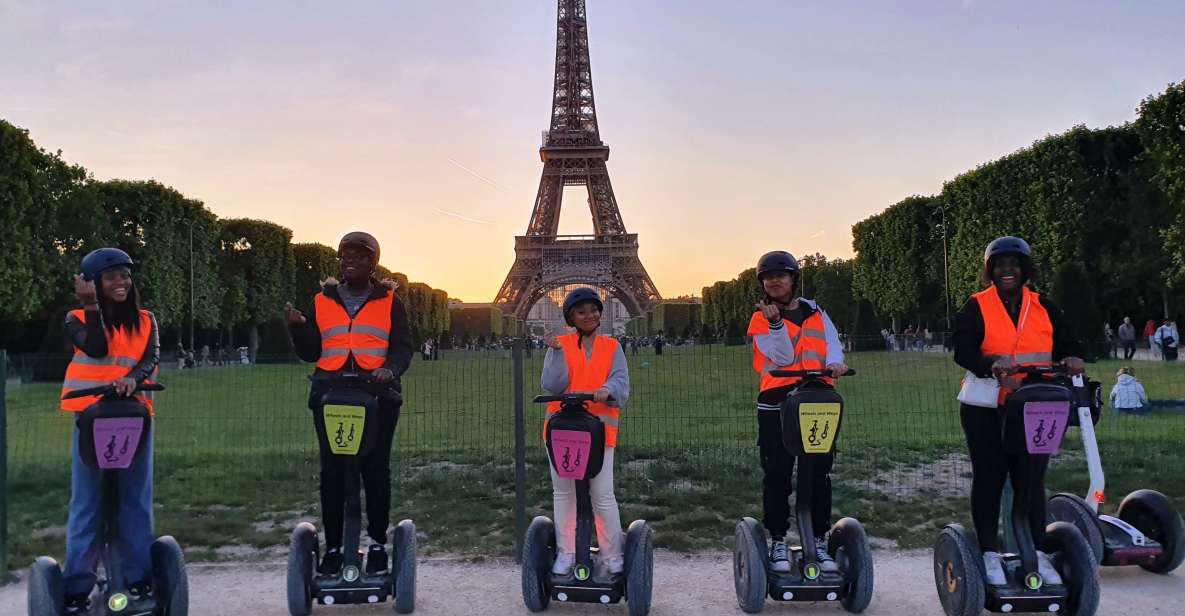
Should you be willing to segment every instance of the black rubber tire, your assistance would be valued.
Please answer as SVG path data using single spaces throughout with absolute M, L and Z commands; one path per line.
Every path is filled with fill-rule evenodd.
M 959 524 L 950 524 L 942 531 L 935 545 L 933 560 L 934 578 L 941 605 L 947 616 L 977 616 L 983 612 L 985 605 L 985 583 L 982 568 L 982 556 L 978 547 Z
M 626 540 L 626 598 L 629 616 L 647 616 L 651 607 L 653 580 L 653 529 L 643 520 L 635 520 L 628 528 Z
M 1117 517 L 1137 528 L 1146 535 L 1164 546 L 1164 553 L 1150 565 L 1141 565 L 1142 568 L 1155 573 L 1167 574 L 1179 567 L 1185 559 L 1185 523 L 1167 498 L 1161 493 L 1154 490 L 1143 489 L 1130 493 L 1120 504 Z
M 1051 497 L 1048 502 L 1047 509 L 1048 522 L 1061 521 L 1067 522 L 1075 526 L 1083 535 L 1096 558 L 1096 563 L 1101 564 L 1105 555 L 1104 540 L 1097 516 L 1089 507 L 1085 501 L 1076 495 L 1067 493 L 1060 493 Z
M 1098 580 L 1099 566 L 1085 538 L 1077 527 L 1067 522 L 1058 521 L 1048 525 L 1046 533 L 1046 552 L 1051 554 L 1054 566 L 1058 571 L 1067 590 L 1067 598 L 1058 613 L 1068 616 L 1093 616 L 1097 610 L 1101 592 Z
M 391 541 L 393 549 L 392 575 L 393 579 L 394 611 L 403 614 L 412 613 L 415 608 L 417 539 L 415 526 L 412 520 L 405 519 L 400 521 L 393 531 Z
M 749 614 L 762 612 L 768 591 L 767 578 L 767 552 L 764 528 L 753 518 L 745 517 L 738 522 L 735 530 L 733 562 L 734 582 L 738 603 L 742 610 Z
M 183 553 L 177 541 L 171 536 L 166 535 L 159 538 L 151 545 L 150 552 L 155 580 L 155 591 L 159 607 L 163 616 L 187 616 L 189 603 L 186 566 Z
M 865 531 L 861 523 L 854 518 L 846 517 L 839 520 L 832 528 L 828 543 L 828 551 L 836 560 L 845 579 L 844 590 L 840 603 L 850 613 L 861 613 L 868 607 L 872 599 L 874 582 L 872 555 Z
M 556 540 L 553 522 L 545 516 L 536 516 L 529 525 L 524 540 L 521 569 L 521 580 L 523 599 L 527 609 L 533 612 L 539 612 L 547 609 L 551 599 L 550 586 L 550 570 L 554 562 L 556 550 Z
M 301 522 L 293 530 L 290 536 L 290 543 L 288 555 L 287 582 L 287 594 L 288 608 L 291 616 L 307 616 L 311 613 L 313 598 L 312 587 L 318 552 L 318 540 L 316 528 L 308 522 Z
M 27 592 L 28 616 L 59 616 L 63 613 L 64 605 L 64 596 L 62 572 L 58 564 L 53 558 L 43 556 L 37 558 L 30 569 L 27 585 Z

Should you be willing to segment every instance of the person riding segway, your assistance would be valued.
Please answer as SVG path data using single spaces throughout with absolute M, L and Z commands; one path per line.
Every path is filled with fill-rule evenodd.
M 956 363 L 967 370 L 959 396 L 961 422 L 969 448 L 973 474 L 971 504 L 975 535 L 971 537 L 957 524 L 949 525 L 941 534 L 934 553 L 934 574 L 942 603 L 949 616 L 978 613 L 985 607 L 994 611 L 1051 611 L 1088 615 L 1097 607 L 1097 584 L 1092 570 L 1083 566 L 1079 546 L 1090 552 L 1081 533 L 1066 523 L 1046 528 L 1044 478 L 1049 452 L 1030 448 L 1024 443 L 1024 418 L 1055 403 L 1068 409 L 1073 394 L 1064 386 L 1041 381 L 1021 388 L 1031 367 L 1059 361 L 1066 376 L 1082 378 L 1083 361 L 1077 357 L 1078 343 L 1061 323 L 1061 313 L 1054 304 L 1025 286 L 1035 278 L 1031 247 L 1021 238 L 1006 236 L 992 241 L 985 250 L 982 279 L 987 288 L 973 295 L 957 315 L 953 339 Z M 1010 519 L 1021 555 L 1000 554 L 999 521 L 1001 495 L 1006 480 L 1011 480 L 1015 496 Z M 1045 381 L 1030 374 L 1029 380 Z
M 594 289 L 580 288 L 569 293 L 562 304 L 565 321 L 577 331 L 563 336 L 548 335 L 541 387 L 554 395 L 537 397 L 534 401 L 549 403 L 544 435 L 550 460 L 556 523 L 544 516 L 535 517 L 527 530 L 521 569 L 524 603 L 532 612 L 546 609 L 550 600 L 616 603 L 625 597 L 631 616 L 643 616 L 650 611 L 652 570 L 652 532 L 645 520 L 634 521 L 623 538 L 617 503 L 613 493 L 613 462 L 621 410 L 630 393 L 625 356 L 615 339 L 597 335 L 603 304 Z M 591 535 L 595 526 L 598 548 L 591 547 Z
M 386 548 L 391 496 L 390 455 L 401 404 L 400 378 L 409 366 L 413 351 L 407 313 L 392 287 L 373 279 L 380 255 L 378 241 L 367 233 L 353 232 L 342 237 L 338 251 L 343 283 L 331 278 L 314 298 L 312 313 L 307 316 L 288 303 L 284 310 L 297 354 L 303 361 L 316 363 L 309 399 L 320 450 L 321 473 L 320 490 L 325 549 L 319 565 L 314 562 L 319 549 L 316 529 L 310 524 L 300 524 L 293 532 L 289 560 L 289 607 L 291 614 L 308 614 L 313 600 L 326 604 L 381 601 L 394 594 L 396 611 L 409 612 L 414 608 L 414 576 L 415 532 L 410 520 L 401 521 L 394 532 L 396 570 L 389 570 Z M 367 532 L 371 543 L 365 557 L 365 571 L 358 550 L 361 513 L 358 477 L 366 493 Z M 352 442 L 349 438 L 351 428 L 363 435 Z
M 183 554 L 172 536 L 153 540 L 152 485 L 153 464 L 152 391 L 163 389 L 151 382 L 159 361 L 159 338 L 153 314 L 140 308 L 138 293 L 131 274 L 135 264 L 128 254 L 116 248 L 99 248 L 82 258 L 81 273 L 74 277 L 75 293 L 84 309 L 69 311 L 64 328 L 74 351 L 62 388 L 61 410 L 78 414 L 72 440 L 71 494 L 66 543 L 66 564 L 64 573 L 50 557 L 39 557 L 30 572 L 29 615 L 93 614 L 92 598 L 103 598 L 101 613 L 185 615 L 188 603 Z M 96 569 L 101 560 L 107 579 L 97 580 Z M 97 581 L 101 594 L 92 596 Z

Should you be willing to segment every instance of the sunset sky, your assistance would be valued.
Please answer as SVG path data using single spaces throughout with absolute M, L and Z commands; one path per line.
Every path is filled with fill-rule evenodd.
M 296 240 L 333 244 L 346 230 L 368 229 L 382 241 L 384 264 L 468 301 L 490 302 L 513 261 L 513 235 L 524 233 L 542 168 L 537 152 L 550 110 L 557 9 L 553 0 L 331 2 L 57 2 L 0 0 L 0 117 L 27 129 L 37 143 L 103 178 L 155 179 L 203 202 L 220 217 L 261 217 L 292 228 Z M 665 297 L 698 292 L 707 283 L 733 277 L 768 249 L 851 256 L 850 225 L 909 195 L 936 193 L 945 179 L 1079 123 L 1095 127 L 1133 120 L 1139 100 L 1185 77 L 1185 2 L 863 2 L 587 0 L 593 77 L 601 136 L 612 149 L 609 171 L 627 228 L 640 235 L 642 260 Z M 566 198 L 560 232 L 589 232 L 591 225 L 582 189 Z

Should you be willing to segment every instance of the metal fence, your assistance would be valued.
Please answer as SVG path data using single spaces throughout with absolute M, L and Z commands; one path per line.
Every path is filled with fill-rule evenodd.
M 315 515 L 318 464 L 307 398 L 310 367 L 286 357 L 260 357 L 255 364 L 231 363 L 182 369 L 166 357 L 159 380 L 169 389 L 158 395 L 155 442 L 158 525 L 166 522 L 192 529 L 194 542 L 215 548 L 226 537 L 218 526 L 241 512 L 264 512 L 256 527 L 283 529 L 294 516 Z M 393 478 L 397 497 L 396 514 L 438 509 L 453 522 L 459 507 L 496 512 L 486 518 L 474 514 L 469 524 L 488 524 L 490 533 L 518 534 L 525 511 L 545 496 L 548 484 L 540 438 L 544 409 L 529 402 L 538 389 L 544 350 L 442 351 L 434 362 L 417 355 L 403 380 L 404 402 L 395 440 Z M 662 348 L 626 346 L 632 393 L 621 423 L 617 475 L 650 491 L 691 477 L 756 486 L 760 473 L 757 463 L 755 405 L 757 382 L 747 345 L 689 342 Z M 859 373 L 838 386 L 847 403 L 835 470 L 836 484 L 884 498 L 965 495 L 970 471 L 954 399 L 962 372 L 940 344 L 913 343 L 888 351 L 881 340 L 850 340 L 851 352 L 847 360 Z M 51 529 L 63 523 L 68 496 L 71 417 L 54 411 L 67 356 L 9 356 L 5 405 L 0 407 L 0 468 L 3 485 L 0 514 L 11 531 L 8 552 L 26 558 L 32 549 L 53 549 L 61 540 Z M 1136 373 L 1160 408 L 1149 417 L 1107 415 L 1097 431 L 1103 443 L 1181 443 L 1185 434 L 1185 385 L 1178 364 L 1137 361 Z M 1119 362 L 1092 364 L 1088 370 L 1110 390 Z M 257 539 L 261 545 L 278 540 L 280 530 Z M 655 463 L 665 464 L 666 473 L 655 472 Z

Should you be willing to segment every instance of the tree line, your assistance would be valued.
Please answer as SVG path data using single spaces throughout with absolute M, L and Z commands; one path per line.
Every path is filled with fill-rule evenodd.
M 143 304 L 154 312 L 162 332 L 162 346 L 191 343 L 187 331 L 191 321 L 196 331 L 196 345 L 248 346 L 252 352 L 283 353 L 289 351 L 279 312 L 286 300 L 308 310 L 322 280 L 339 273 L 335 248 L 314 243 L 292 243 L 292 231 L 273 222 L 242 218 L 220 219 L 203 204 L 155 181 L 96 180 L 87 170 L 37 146 L 24 130 L 0 119 L 0 280 L 0 346 L 14 351 L 60 352 L 64 349 L 61 331 L 65 311 L 75 306 L 71 279 L 83 255 L 100 246 L 116 246 L 128 252 L 137 264 L 136 280 Z M 397 281 L 396 293 L 406 302 L 416 342 L 448 329 L 447 293 L 380 266 L 379 277 Z
M 1137 322 L 1174 316 L 1185 301 L 1185 116 L 1185 80 L 1141 101 L 1135 122 L 1098 129 L 1077 126 L 946 181 L 939 195 L 909 197 L 852 226 L 854 260 L 828 260 L 821 255 L 803 260 L 804 296 L 818 298 L 841 330 L 858 334 L 874 334 L 882 327 L 899 330 L 910 324 L 935 330 L 949 330 L 951 315 L 979 288 L 984 246 L 999 235 L 1018 235 L 1032 245 L 1038 272 L 1037 289 L 1052 294 L 1083 341 L 1101 339 L 1104 320 L 1115 326 L 1127 315 Z M 759 295 L 754 269 L 703 289 L 705 332 L 728 336 L 742 336 Z

